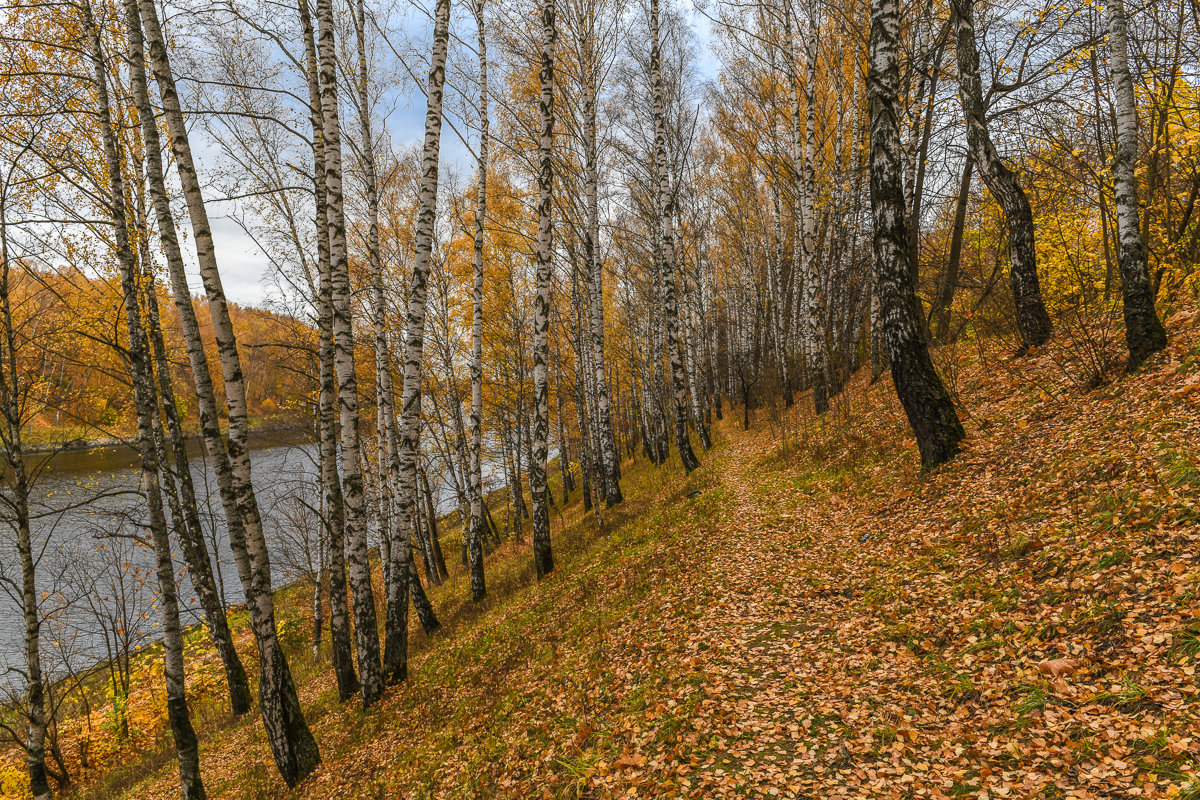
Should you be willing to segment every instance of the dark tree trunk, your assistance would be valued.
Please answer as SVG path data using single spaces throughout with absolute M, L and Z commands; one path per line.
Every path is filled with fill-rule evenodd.
M 419 579 L 419 571 L 416 565 L 411 544 L 406 541 L 397 542 L 397 546 L 405 548 L 407 552 L 407 567 L 409 578 L 409 583 L 414 607 L 423 630 L 427 635 L 431 634 L 441 627 L 426 593 Z M 414 524 L 418 516 L 414 515 Z
M 898 111 L 900 13 L 897 0 L 872 0 L 868 84 L 871 120 L 870 172 L 877 279 L 882 318 L 896 390 L 915 434 L 924 470 L 933 468 L 954 457 L 965 434 L 950 397 L 936 371 L 929 354 L 919 305 L 911 279 L 906 210 L 903 190 Z
M 967 211 L 969 203 L 971 179 L 973 170 L 973 157 L 968 153 L 964 165 L 956 205 L 953 230 L 946 268 L 940 285 L 937 299 L 934 304 L 934 334 L 936 341 L 945 342 L 949 336 L 950 314 L 954 296 L 957 287 Z
M 970 148 L 981 176 L 1004 212 L 1008 226 L 1011 285 L 1016 309 L 1016 319 L 1022 342 L 1022 350 L 1043 344 L 1051 337 L 1052 325 L 1043 301 L 1037 271 L 1032 211 L 1027 198 L 1014 175 L 1002 162 L 988 132 L 979 68 L 979 57 L 976 45 L 973 12 L 973 0 L 951 0 L 951 10 L 957 34 L 957 55 L 960 89 Z

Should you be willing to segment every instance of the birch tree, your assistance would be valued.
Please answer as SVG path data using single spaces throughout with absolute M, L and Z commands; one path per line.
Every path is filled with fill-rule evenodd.
M 435 7 L 432 49 L 426 93 L 427 106 L 421 164 L 412 274 L 410 279 L 406 326 L 403 393 L 396 468 L 398 476 L 396 504 L 397 524 L 401 530 L 410 530 L 419 511 L 417 504 L 417 475 L 421 410 L 421 392 L 426 301 L 437 209 L 440 145 L 446 61 L 449 35 L 450 0 L 437 0 Z M 385 627 L 384 676 L 390 682 L 402 680 L 407 676 L 407 623 L 409 584 L 407 564 L 399 561 L 398 548 L 394 548 L 387 597 L 387 618 Z
M 183 432 L 175 410 L 175 401 L 166 364 L 166 353 L 159 334 L 154 340 L 159 363 L 158 372 L 162 386 L 164 414 L 167 418 L 174 446 L 175 464 L 182 493 L 180 510 L 188 516 L 184 525 L 180 526 L 181 543 L 192 582 L 205 614 L 205 620 L 224 666 L 231 699 L 231 710 L 236 716 L 249 711 L 251 703 L 249 686 L 245 671 L 235 649 L 225 612 L 215 585 L 209 553 L 201 531 Z M 165 187 L 159 132 L 150 101 L 145 64 L 145 51 L 137 0 L 124 0 L 125 25 L 130 69 L 129 81 L 133 101 L 141 126 L 145 174 L 157 217 L 160 241 L 167 259 L 175 264 L 175 270 L 184 270 L 182 255 Z
M 1008 228 L 1010 279 L 1016 310 L 1016 320 L 1022 343 L 1022 350 L 1042 345 L 1051 337 L 1052 325 L 1043 300 L 1037 269 L 1032 210 L 1027 197 L 1011 170 L 1002 162 L 989 134 L 979 68 L 979 57 L 975 36 L 973 0 L 951 0 L 950 6 L 955 29 L 960 93 L 971 154 L 982 178 L 1004 212 Z
M 275 762 L 288 786 L 294 786 L 320 764 L 319 751 L 302 713 L 288 664 L 279 642 L 274 613 L 270 565 L 258 507 L 251 481 L 245 384 L 237 344 L 216 258 L 214 241 L 164 38 L 153 0 L 139 0 L 139 8 L 152 68 L 166 120 L 172 150 L 190 218 L 200 272 L 208 301 L 224 382 L 229 414 L 228 436 L 223 438 L 218 423 L 217 407 L 200 332 L 181 259 L 174 265 L 168 260 L 176 306 L 182 320 L 200 408 L 201 426 L 206 449 L 216 472 L 229 531 L 229 538 L 245 593 L 260 658 L 259 705 Z M 163 186 L 151 190 L 169 203 Z
M 538 152 L 538 213 L 536 267 L 536 295 L 534 303 L 533 338 L 534 425 L 529 466 L 531 492 L 533 504 L 533 550 L 536 575 L 540 579 L 551 573 L 554 566 L 550 537 L 549 503 L 550 497 L 547 476 L 547 460 L 549 425 L 548 376 L 550 296 L 554 254 L 553 229 L 553 200 L 554 64 L 556 35 L 555 0 L 540 0 L 541 41 L 539 78 L 541 87 L 539 99 L 540 129 Z
M 318 437 L 318 468 L 325 509 L 324 528 L 327 541 L 330 606 L 331 659 L 341 701 L 346 702 L 361 689 L 353 661 L 344 553 L 345 549 L 344 507 L 337 462 L 336 379 L 334 361 L 334 341 L 332 295 L 332 273 L 325 174 L 324 121 L 321 106 L 319 70 L 314 28 L 307 0 L 299 0 L 298 6 L 305 51 L 305 69 L 312 131 L 313 187 L 317 248 L 318 294 L 315 299 L 319 332 L 317 433 Z
M 904 197 L 898 97 L 900 16 L 898 0 L 872 0 L 867 87 L 870 106 L 870 181 L 878 291 L 884 332 L 887 340 L 895 389 L 915 434 L 924 469 L 932 469 L 954 457 L 965 434 L 953 404 L 930 358 L 917 298 L 911 281 L 906 208 Z
M 585 216 L 582 238 L 586 294 L 584 300 L 588 314 L 591 378 L 596 398 L 594 412 L 598 437 L 598 465 L 602 472 L 606 506 L 610 508 L 623 501 L 620 485 L 620 460 L 615 440 L 611 394 L 605 356 L 603 261 L 601 249 L 599 196 L 600 170 L 599 104 L 603 82 L 610 67 L 613 51 L 611 40 L 623 16 L 623 6 L 618 4 L 608 10 L 608 19 L 603 18 L 601 4 L 595 0 L 572 0 L 566 3 L 566 26 L 572 33 L 574 70 L 577 74 L 582 102 L 580 131 L 584 158 L 583 173 Z
M 357 377 L 355 361 L 342 177 L 342 153 L 337 84 L 337 61 L 332 0 L 317 0 L 318 53 L 325 162 L 325 190 L 331 266 L 331 283 L 335 361 L 338 386 L 343 507 L 348 545 L 347 566 L 352 593 L 360 687 L 364 705 L 369 706 L 381 697 L 383 689 L 375 606 L 368 559 L 367 526 L 359 425 Z M 373 202 L 368 188 L 368 205 Z M 377 225 L 377 197 L 374 204 Z
M 30 507 L 31 480 L 26 465 L 24 400 L 32 388 L 21 367 L 22 344 L 14 317 L 14 272 L 18 267 L 18 260 L 10 246 L 11 210 L 26 199 L 24 188 L 29 185 L 22 162 L 34 154 L 40 127 L 26 124 L 19 132 L 15 124 L 0 146 L 7 150 L 0 188 L 0 323 L 2 327 L 0 345 L 0 409 L 3 416 L 0 437 L 6 469 L 2 477 L 6 485 L 4 502 L 15 533 L 20 571 L 19 602 L 23 629 L 22 641 L 25 666 L 23 682 L 25 728 L 19 742 L 24 754 L 30 794 L 36 800 L 49 800 L 53 797 L 46 762 L 47 706 L 41 654 L 42 622 L 39 610 L 39 599 L 44 588 L 39 589 Z
M 482 477 L 483 297 L 485 230 L 487 212 L 487 174 L 489 151 L 490 121 L 487 70 L 488 65 L 485 14 L 486 0 L 472 0 L 472 10 L 476 21 L 479 80 L 478 114 L 479 142 L 477 154 L 476 199 L 473 233 L 473 264 L 471 344 L 471 403 L 469 419 L 469 439 L 468 490 L 470 507 L 468 539 L 468 556 L 472 599 L 478 603 L 486 594 L 483 555 L 484 518 Z
M 137 283 L 139 270 L 128 225 L 122 159 L 113 125 L 108 88 L 108 70 L 101 47 L 100 34 L 89 6 L 84 5 L 89 54 L 94 70 L 97 114 L 103 146 L 110 194 L 108 201 L 120 274 L 128 341 L 126 354 L 135 397 L 139 448 L 153 553 L 155 557 L 162 630 L 168 718 L 177 753 L 182 795 L 185 800 L 203 800 L 206 796 L 200 773 L 198 744 L 187 705 L 183 645 L 172 551 L 160 483 L 159 447 L 154 430 L 157 402 L 148 350 L 142 326 Z
M 681 351 L 677 297 L 677 278 L 678 272 L 674 231 L 675 209 L 675 198 L 671 188 L 668 168 L 659 17 L 659 0 L 651 0 L 649 17 L 651 42 L 650 72 L 654 122 L 654 150 L 656 202 L 660 236 L 659 259 L 661 274 L 662 307 L 665 320 L 665 335 L 671 375 L 671 386 L 673 398 L 676 442 L 685 471 L 689 473 L 700 465 L 691 447 L 687 423 L 688 416 L 687 379 Z
M 1117 213 L 1118 256 L 1123 298 L 1123 312 L 1130 370 L 1140 366 L 1148 356 L 1164 348 L 1166 344 L 1166 334 L 1156 312 L 1154 294 L 1150 283 L 1145 244 L 1141 234 L 1137 179 L 1135 173 L 1137 154 L 1137 106 L 1129 64 L 1127 24 L 1123 0 L 1107 0 L 1110 62 L 1116 105 L 1116 119 L 1117 143 L 1113 166 Z

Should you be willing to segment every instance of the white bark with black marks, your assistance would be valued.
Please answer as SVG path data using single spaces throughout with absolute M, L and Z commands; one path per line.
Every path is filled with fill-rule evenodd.
M 320 101 L 319 70 L 314 28 L 307 0 L 298 0 L 298 8 L 305 45 L 305 65 L 313 140 L 315 228 L 317 242 L 318 294 L 315 300 L 319 333 L 318 402 L 317 420 L 319 476 L 324 504 L 324 531 L 328 556 L 331 658 L 341 702 L 346 702 L 361 690 L 354 664 L 346 572 L 344 506 L 337 464 L 337 393 L 334 348 L 331 256 L 329 238 L 325 177 L 324 124 Z
M 41 629 L 38 603 L 39 597 L 29 504 L 31 487 L 25 461 L 23 441 L 22 396 L 29 390 L 22 380 L 23 371 L 20 365 L 20 343 L 14 323 L 11 272 L 14 262 L 9 259 L 6 208 L 7 192 L 11 185 L 11 173 L 6 180 L 0 200 L 0 311 L 3 323 L 3 350 L 0 354 L 0 400 L 3 416 L 3 445 L 10 503 L 17 536 L 17 548 L 21 574 L 20 604 L 24 633 L 25 672 L 24 677 L 26 732 L 20 744 L 24 751 L 30 793 L 34 800 L 51 800 L 53 794 L 49 784 L 45 760 L 47 726 L 45 688 L 40 655 Z
M 1123 295 L 1123 309 L 1130 368 L 1137 368 L 1149 355 L 1166 347 L 1166 333 L 1157 315 L 1153 290 L 1149 276 L 1145 244 L 1141 235 L 1137 180 L 1135 173 L 1137 154 L 1137 113 L 1135 93 L 1129 64 L 1127 23 L 1123 0 L 1108 0 L 1110 66 L 1114 87 L 1116 114 L 1117 146 L 1113 166 L 1117 229 L 1119 249 L 1118 259 Z
M 213 575 L 210 556 L 200 525 L 185 438 L 177 412 L 165 347 L 158 318 L 157 300 L 152 287 L 147 296 L 149 326 L 156 359 L 164 415 L 167 421 L 178 478 L 180 512 L 185 518 L 176 525 L 189 574 L 205 615 L 205 621 L 223 663 L 230 692 L 231 709 L 234 716 L 249 712 L 251 705 L 250 690 L 246 673 L 234 646 L 227 619 Z M 124 0 L 130 88 L 141 126 L 143 140 L 145 177 L 156 215 L 161 243 L 167 259 L 180 271 L 184 267 L 173 216 L 165 189 L 159 133 L 149 98 L 145 61 L 144 43 L 137 0 Z
M 94 74 L 98 116 L 105 157 L 110 195 L 108 201 L 110 219 L 113 227 L 128 338 L 126 356 L 135 399 L 139 447 L 153 553 L 163 636 L 164 670 L 169 722 L 177 753 L 183 800 L 203 800 L 206 796 L 200 773 L 198 744 L 187 705 L 183 643 L 171 545 L 160 483 L 159 444 L 154 436 L 157 400 L 149 354 L 141 321 L 138 285 L 139 268 L 128 226 L 121 152 L 113 127 L 108 88 L 108 71 L 101 47 L 99 31 L 89 9 L 85 5 L 85 27 Z
M 295 786 L 320 763 L 320 753 L 303 715 L 288 664 L 279 641 L 275 621 L 269 556 L 252 482 L 248 443 L 248 414 L 245 387 L 237 344 L 216 258 L 213 237 L 166 46 L 153 0 L 139 0 L 139 8 L 153 71 L 167 123 L 171 145 L 190 218 L 200 272 L 208 302 L 224 383 L 229 415 L 228 437 L 221 439 L 216 403 L 185 273 L 168 263 L 176 304 L 179 308 L 194 374 L 205 442 L 222 490 L 231 547 L 235 555 L 260 656 L 259 702 L 265 729 L 277 767 L 288 786 Z
M 470 508 L 467 547 L 472 599 L 477 602 L 484 598 L 486 591 L 483 557 L 483 542 L 484 530 L 482 474 L 482 387 L 483 373 L 482 350 L 484 253 L 487 206 L 487 174 L 489 151 L 489 108 L 485 14 L 485 0 L 474 0 L 472 8 L 476 19 L 480 90 L 478 112 L 480 136 L 477 157 L 477 197 L 473 234 L 472 338 L 471 365 L 471 403 L 469 419 L 469 440 L 468 491 Z
M 1004 212 L 1007 221 L 1009 242 L 1010 279 L 1016 310 L 1016 319 L 1023 350 L 1043 344 L 1051 337 L 1052 325 L 1043 301 L 1037 272 L 1032 209 L 1014 174 L 1003 163 L 990 137 L 987 124 L 974 26 L 973 0 L 951 0 L 950 6 L 956 33 L 956 47 L 960 92 L 971 154 L 982 178 Z
M 687 381 L 681 350 L 677 301 L 677 262 L 674 230 L 675 202 L 669 176 L 666 141 L 665 103 L 661 61 L 661 49 L 659 15 L 659 0 L 650 0 L 651 52 L 650 63 L 654 124 L 654 157 L 657 213 L 659 222 L 662 303 L 667 351 L 671 375 L 671 392 L 673 398 L 676 442 L 685 471 L 690 472 L 699 467 L 699 463 L 691 447 L 687 423 L 688 414 Z
M 325 188 L 330 251 L 335 365 L 337 377 L 340 430 L 340 460 L 345 523 L 348 547 L 347 564 L 352 597 L 361 694 L 365 705 L 370 706 L 382 696 L 383 687 L 375 609 L 368 555 L 366 503 L 361 462 L 361 441 L 357 381 L 353 336 L 351 296 L 344 209 L 341 136 L 337 86 L 337 58 L 332 0 L 317 0 L 318 55 L 325 164 Z
M 603 473 L 606 505 L 610 508 L 624 500 L 620 487 L 620 461 L 615 441 L 612 407 L 604 353 L 604 326 L 602 260 L 600 255 L 598 186 L 599 182 L 597 104 L 597 87 L 599 67 L 589 62 L 586 66 L 583 131 L 585 154 L 585 194 L 587 221 L 584 233 L 584 252 L 587 272 L 586 283 L 589 314 L 592 376 L 596 394 L 595 413 L 599 437 L 599 461 Z M 595 59 L 591 41 L 585 43 L 588 54 Z
M 398 455 L 398 478 L 396 490 L 396 524 L 403 530 L 410 530 L 418 510 L 416 503 L 426 306 L 437 206 L 440 143 L 445 69 L 449 35 L 450 0 L 436 0 L 432 49 L 426 96 L 427 106 L 419 188 L 413 266 L 410 282 L 406 327 L 404 373 Z M 411 550 L 403 554 L 393 547 L 390 580 L 387 589 L 387 617 L 385 625 L 384 676 L 390 683 L 407 677 L 407 628 L 409 581 L 407 562 L 411 557 Z
M 548 385 L 548 340 L 550 305 L 550 288 L 553 266 L 553 179 L 554 77 L 554 55 L 556 35 L 555 16 L 555 0 L 541 0 L 540 96 L 539 101 L 540 118 L 538 188 L 538 216 L 536 266 L 536 294 L 534 302 L 533 333 L 534 424 L 532 433 L 529 478 L 533 509 L 533 549 L 536 574 L 540 580 L 554 569 L 549 526 L 549 506 L 550 500 L 546 468 L 547 462 L 549 422 Z

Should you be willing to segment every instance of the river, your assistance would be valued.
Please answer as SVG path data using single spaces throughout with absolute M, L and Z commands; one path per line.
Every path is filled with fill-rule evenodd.
M 107 659 L 114 645 L 139 645 L 157 638 L 158 619 L 152 551 L 145 543 L 145 502 L 139 493 L 141 478 L 137 455 L 129 445 L 30 455 L 26 461 L 35 479 L 31 498 L 37 582 L 44 616 L 43 658 L 52 675 Z M 304 575 L 317 558 L 317 520 L 316 447 L 301 429 L 253 434 L 251 442 L 252 476 L 272 560 L 272 581 L 277 587 Z M 228 543 L 214 475 L 197 441 L 189 449 L 199 508 L 219 586 L 227 606 L 244 601 L 244 593 Z M 24 667 L 23 625 L 19 610 L 20 573 L 12 525 L 5 525 L 0 533 L 0 685 L 13 686 L 16 670 Z M 185 625 L 199 620 L 199 609 L 176 546 L 175 551 Z

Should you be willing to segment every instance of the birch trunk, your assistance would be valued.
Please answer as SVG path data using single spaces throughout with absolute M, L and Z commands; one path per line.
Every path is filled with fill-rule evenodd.
M 805 294 L 804 311 L 810 374 L 815 412 L 822 415 L 828 408 L 828 390 L 826 382 L 827 364 L 824 330 L 824 295 L 816 262 L 815 217 L 815 103 L 817 25 L 812 16 L 815 12 L 810 8 L 809 30 L 805 40 L 805 121 L 802 205 L 802 242 L 804 265 L 803 269 Z
M 480 133 L 477 169 L 477 201 L 474 220 L 473 249 L 471 395 L 468 491 L 470 507 L 467 547 L 472 599 L 477 602 L 486 596 L 486 586 L 483 558 L 483 541 L 484 529 L 482 475 L 482 378 L 483 270 L 487 200 L 487 174 L 489 143 L 489 109 L 485 15 L 485 0 L 474 0 L 473 6 L 477 27 L 480 91 L 478 112 Z
M 52 800 L 45 760 L 46 721 L 45 692 L 40 656 L 40 624 L 35 562 L 28 502 L 30 489 L 22 439 L 23 425 L 21 397 L 22 393 L 18 338 L 13 322 L 7 230 L 4 198 L 0 196 L 0 312 L 3 316 L 4 349 L 0 357 L 0 401 L 3 405 L 4 425 L 3 442 L 21 573 L 20 603 L 24 630 L 26 738 L 20 743 L 24 751 L 32 800 Z
M 413 605 L 425 635 L 430 635 L 441 627 L 423 586 L 420 581 L 414 553 L 417 540 L 419 542 L 422 511 L 426 509 L 422 501 L 419 483 L 421 470 L 418 466 L 418 475 L 414 483 L 414 499 L 413 526 L 406 531 L 395 530 L 396 538 L 395 548 L 405 550 L 401 555 L 406 561 L 409 574 L 409 582 Z M 398 470 L 398 451 L 396 447 L 396 436 L 393 432 L 389 445 L 390 449 L 389 458 L 394 470 Z M 436 518 L 427 516 L 431 536 L 436 537 Z
M 357 94 L 361 141 L 359 152 L 363 168 L 368 218 L 367 244 L 371 279 L 371 304 L 374 344 L 376 417 L 377 497 L 380 543 L 380 559 L 386 586 L 391 566 L 391 548 L 397 545 L 391 508 L 396 476 L 391 453 L 395 446 L 395 428 L 389 342 L 387 332 L 387 307 L 384 286 L 384 271 L 380 240 L 378 175 L 376 165 L 370 111 L 369 83 L 365 32 L 366 24 L 364 3 L 359 0 L 354 16 L 358 62 Z
M 392 486 L 388 476 L 387 426 L 386 419 L 376 413 L 375 460 L 374 466 L 377 470 L 377 478 L 371 474 L 372 465 L 369 453 L 364 453 L 364 481 L 367 488 L 368 520 L 372 508 L 376 516 L 378 528 L 378 550 L 383 581 L 386 586 L 391 560 L 390 553 L 393 538 L 391 528 L 392 510 Z M 378 371 L 379 361 L 375 358 L 376 374 L 376 407 L 378 410 L 378 396 L 379 386 Z M 374 496 L 372 499 L 372 485 L 374 489 Z
M 1004 212 L 1008 226 L 1011 286 L 1016 308 L 1016 318 L 1023 350 L 1043 344 L 1051 337 L 1052 325 L 1043 301 L 1037 271 L 1032 211 L 1027 198 L 1013 173 L 1003 164 L 989 134 L 979 69 L 979 56 L 975 39 L 973 0 L 951 0 L 950 7 L 956 34 L 956 48 L 960 90 L 970 149 L 980 175 Z
M 318 440 L 320 481 L 326 510 L 325 529 L 329 559 L 331 659 L 341 702 L 346 702 L 361 690 L 354 664 L 345 559 L 345 532 L 344 505 L 337 463 L 336 380 L 334 361 L 331 255 L 330 251 L 325 173 L 324 124 L 321 108 L 319 69 L 314 28 L 308 0 L 297 0 L 305 46 L 305 62 L 313 137 L 315 224 L 317 240 L 318 294 L 316 300 L 319 335 L 319 356 Z
M 694 311 L 691 306 L 686 277 L 684 283 L 684 317 L 681 329 L 684 342 L 685 367 L 687 371 L 691 413 L 694 426 L 705 450 L 711 449 L 712 442 L 704 411 L 701 407 L 702 395 L 698 378 L 698 366 L 696 337 L 692 332 L 695 326 L 688 321 L 693 318 Z
M 553 150 L 554 100 L 555 0 L 541 0 L 540 96 L 539 101 L 540 120 L 538 190 L 538 221 L 536 267 L 536 294 L 534 308 L 533 331 L 534 424 L 531 442 L 531 456 L 528 468 L 533 509 L 533 551 L 536 574 L 540 580 L 553 570 L 549 515 L 549 492 L 546 467 L 547 461 L 549 418 L 547 369 L 550 302 L 550 287 L 553 265 Z
M 620 486 L 620 460 L 616 446 L 611 401 L 605 362 L 602 263 L 599 251 L 598 154 L 596 78 L 594 69 L 589 71 L 584 109 L 585 189 L 587 216 L 584 244 L 584 252 L 587 263 L 587 295 L 590 314 L 590 341 L 592 353 L 593 373 L 597 399 L 595 413 L 599 430 L 600 460 L 604 475 L 605 501 L 609 508 L 624 501 Z
M 184 521 L 179 527 L 180 541 L 191 580 L 205 615 L 205 621 L 224 666 L 230 693 L 231 712 L 236 716 L 248 712 L 251 707 L 250 690 L 246 673 L 234 646 L 225 611 L 213 575 L 210 557 L 201 529 L 185 440 L 176 409 L 175 398 L 158 316 L 157 300 L 152 287 L 148 295 L 148 308 L 151 334 L 157 361 L 164 413 L 172 441 Z M 150 102 L 145 67 L 145 54 L 137 0 L 125 0 L 124 7 L 130 69 L 130 87 L 140 123 L 145 153 L 144 167 L 156 211 L 162 244 L 168 260 L 175 260 L 182 270 L 182 258 L 172 216 L 166 203 L 159 133 Z
M 791 407 L 793 403 L 793 393 L 788 368 L 786 338 L 784 319 L 784 298 L 780 275 L 783 258 L 783 234 L 778 183 L 772 181 L 772 212 L 773 248 L 768 254 L 769 291 L 771 306 L 772 336 L 776 359 L 779 365 L 781 390 L 785 401 L 785 407 Z
M 681 351 L 677 302 L 677 267 L 674 234 L 674 212 L 675 204 L 670 184 L 666 146 L 665 104 L 661 64 L 661 46 L 659 28 L 659 0 L 650 0 L 651 49 L 650 68 L 653 100 L 655 164 L 657 187 L 657 210 L 660 223 L 663 308 L 674 408 L 676 442 L 684 469 L 689 473 L 698 467 L 699 463 L 691 447 L 687 426 L 687 379 Z
M 807 375 L 799 378 L 801 389 L 807 384 L 813 388 L 814 408 L 821 414 L 827 405 L 826 392 L 821 377 L 823 373 L 818 364 L 816 304 L 817 279 L 813 267 L 813 194 L 815 190 L 815 172 L 811 169 L 814 155 L 815 102 L 806 90 L 805 97 L 811 114 L 801 115 L 802 81 L 797 67 L 793 42 L 792 5 L 787 2 L 784 9 L 784 53 L 789 75 L 788 89 L 791 121 L 791 164 L 795 178 L 798 201 L 798 216 L 792 253 L 792 277 L 793 327 L 798 333 L 800 348 Z M 809 53 L 811 36 L 805 42 L 807 76 L 803 84 L 808 88 L 815 80 L 815 53 Z
M 348 550 L 347 566 L 353 601 L 354 626 L 361 692 L 364 705 L 368 707 L 381 697 L 383 689 L 374 599 L 371 585 L 364 486 L 361 463 L 361 438 L 358 425 L 359 414 L 343 193 L 342 154 L 337 85 L 337 63 L 332 0 L 317 0 L 318 51 L 325 158 L 325 183 L 330 252 L 335 359 L 338 387 L 342 489 Z
M 583 366 L 582 385 L 586 401 L 588 427 L 580 433 L 587 438 L 589 448 L 593 456 L 591 463 L 593 468 L 592 480 L 595 488 L 595 497 L 597 501 L 602 497 L 607 498 L 608 493 L 606 472 L 600 454 L 602 449 L 600 425 L 596 412 L 599 406 L 599 396 L 593 359 L 594 351 L 591 346 L 592 338 L 590 301 L 580 301 L 576 299 L 572 301 L 585 303 L 576 313 L 576 321 L 580 328 Z M 583 290 L 591 292 L 586 275 L 583 282 Z M 573 266 L 572 270 L 573 276 L 577 270 Z M 571 291 L 576 292 L 574 284 Z M 573 256 L 571 262 L 575 264 Z
M 420 477 L 424 493 L 427 517 L 430 521 L 429 526 L 429 535 L 427 539 L 430 548 L 429 553 L 434 565 L 434 572 L 438 577 L 438 581 L 449 577 L 448 571 L 441 550 L 437 527 L 437 516 L 436 507 L 433 500 L 433 493 L 427 472 L 422 470 Z
M 182 263 L 168 261 L 176 303 L 180 312 L 197 389 L 204 440 L 222 491 L 231 546 L 237 561 L 260 657 L 259 701 L 265 728 L 276 764 L 288 786 L 294 786 L 320 764 L 319 750 L 303 716 L 288 664 L 279 642 L 275 622 L 269 558 L 251 478 L 251 466 L 247 447 L 248 425 L 245 387 L 232 323 L 223 290 L 211 230 L 164 39 L 153 0 L 138 0 L 151 62 L 170 134 L 171 144 L 190 217 L 201 276 L 205 288 L 224 380 L 229 414 L 228 439 L 222 440 L 211 379 Z M 164 187 L 158 187 L 154 204 L 170 207 Z
M 198 746 L 187 705 L 183 645 L 171 547 L 160 484 L 158 448 L 154 433 L 156 406 L 152 375 L 141 323 L 137 281 L 139 271 L 128 229 L 122 161 L 113 127 L 107 86 L 108 72 L 102 53 L 99 32 L 89 10 L 85 11 L 90 54 L 94 70 L 98 114 L 111 195 L 108 202 L 117 252 L 128 337 L 127 357 L 135 398 L 139 446 L 158 585 L 164 652 L 164 671 L 169 722 L 177 752 L 182 795 L 185 800 L 203 800 L 206 796 L 200 774 Z
M 911 280 L 905 198 L 904 199 L 898 113 L 900 11 L 897 0 L 871 0 L 868 88 L 871 118 L 870 168 L 872 208 L 874 221 L 874 248 L 878 271 L 877 284 L 884 330 L 889 350 L 895 387 L 918 441 L 923 468 L 931 469 L 954 457 L 965 434 L 951 400 L 932 363 L 925 338 L 920 309 Z
M 1113 166 L 1119 251 L 1118 258 L 1123 296 L 1123 310 L 1130 369 L 1140 366 L 1148 356 L 1166 347 L 1166 333 L 1156 313 L 1154 293 L 1149 277 L 1145 245 L 1139 227 L 1139 203 L 1135 171 L 1137 155 L 1137 111 L 1133 83 L 1129 65 L 1127 24 L 1123 0 L 1108 0 L 1110 64 L 1115 93 L 1116 109 L 1117 146 Z
M 558 457 L 563 508 L 568 504 L 573 482 L 570 469 L 570 451 L 565 435 L 565 426 L 563 414 L 563 392 L 561 370 L 562 361 L 561 354 L 556 342 L 555 357 L 557 368 L 556 371 L 556 421 L 558 445 Z
M 593 467 L 589 431 L 589 411 L 584 380 L 587 367 L 583 353 L 585 335 L 583 319 L 583 306 L 579 292 L 579 278 L 573 274 L 571 283 L 572 299 L 576 334 L 573 338 L 573 352 L 575 360 L 575 370 L 573 385 L 580 445 L 580 467 L 582 483 L 584 514 L 590 511 L 593 505 L 592 492 L 592 471 Z
M 954 295 L 957 288 L 959 271 L 973 168 L 973 159 L 968 153 L 961 177 L 945 274 L 943 276 L 933 311 L 934 325 L 934 335 L 939 342 L 948 342 L 950 334 L 949 324 Z
M 397 525 L 403 530 L 410 530 L 416 510 L 417 459 L 419 455 L 422 367 L 427 292 L 437 207 L 438 168 L 446 58 L 449 34 L 450 0 L 437 0 L 434 18 L 433 42 L 426 98 L 427 106 L 415 237 L 414 256 L 407 315 L 401 419 L 399 435 L 396 511 Z M 397 547 L 393 552 L 392 579 L 387 588 L 387 616 L 385 631 L 384 676 L 390 682 L 402 680 L 407 676 L 407 628 L 409 577 L 406 563 L 397 561 Z
M 175 395 L 170 376 L 170 366 L 162 333 L 154 284 L 150 279 L 146 296 L 148 330 L 153 348 L 163 413 L 171 443 L 175 472 L 174 477 L 169 466 L 164 466 L 163 477 L 168 498 L 172 501 L 172 514 L 188 573 L 205 616 L 205 622 L 224 667 L 230 692 L 231 710 L 235 716 L 248 712 L 252 703 L 247 675 L 235 647 L 225 611 L 215 582 L 210 555 L 204 537 L 189 463 L 186 438 L 177 411 Z M 148 268 L 144 273 L 149 277 L 152 273 Z

